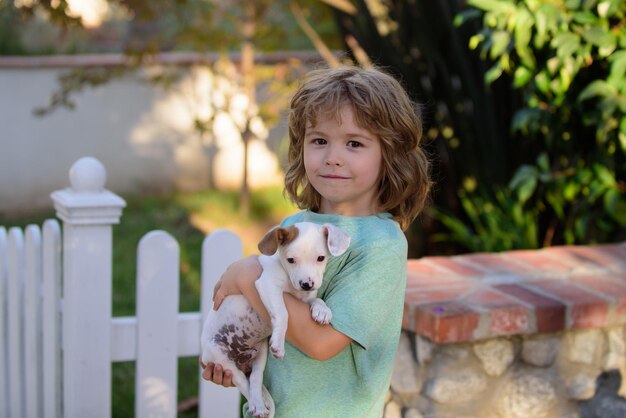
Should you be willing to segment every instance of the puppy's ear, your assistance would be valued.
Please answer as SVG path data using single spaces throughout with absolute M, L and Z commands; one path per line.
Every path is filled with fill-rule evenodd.
M 277 250 L 279 245 L 285 245 L 292 241 L 298 236 L 299 231 L 294 225 L 286 228 L 276 227 L 272 228 L 263 238 L 258 244 L 258 248 L 261 253 L 265 255 L 273 255 Z
M 348 248 L 350 243 L 350 236 L 342 229 L 333 225 L 329 224 L 322 225 L 322 230 L 326 237 L 327 241 L 327 246 L 329 251 L 331 255 L 336 256 L 343 254 Z
M 274 227 L 268 231 L 259 243 L 258 246 L 259 251 L 264 255 L 273 255 L 276 251 L 278 247 L 278 235 L 279 227 Z

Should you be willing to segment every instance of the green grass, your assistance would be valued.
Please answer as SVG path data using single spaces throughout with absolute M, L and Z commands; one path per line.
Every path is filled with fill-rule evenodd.
M 180 248 L 180 311 L 199 311 L 201 245 L 206 234 L 218 228 L 227 228 L 238 234 L 242 241 L 245 255 L 256 253 L 256 245 L 264 233 L 283 218 L 295 211 L 294 207 L 284 199 L 280 188 L 270 188 L 252 192 L 250 214 L 246 216 L 240 215 L 237 192 L 202 191 L 197 193 L 150 197 L 125 197 L 127 205 L 123 212 L 120 224 L 113 227 L 113 316 L 132 316 L 135 312 L 135 285 L 137 245 L 144 235 L 155 229 L 166 231 L 178 241 Z M 134 362 L 113 363 L 112 374 L 112 416 L 116 418 L 132 417 L 134 408 Z M 198 378 L 198 364 L 195 358 L 179 358 L 179 379 L 178 402 L 197 396 Z M 32 223 L 41 225 L 44 220 L 54 217 L 53 210 L 35 215 L 20 217 L 9 217 L 0 215 L 0 225 L 11 226 L 25 226 Z M 179 414 L 179 417 L 189 418 L 197 416 L 194 408 Z

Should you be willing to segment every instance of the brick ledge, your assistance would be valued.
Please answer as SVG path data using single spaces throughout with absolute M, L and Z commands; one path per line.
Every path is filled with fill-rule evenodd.
M 582 328 L 597 328 L 626 323 L 626 243 L 589 246 L 570 246 L 554 247 L 538 250 L 519 250 L 500 253 L 482 253 L 445 257 L 427 257 L 417 260 L 409 260 L 403 323 L 403 329 L 424 336 L 437 343 L 450 343 L 471 341 L 504 335 L 531 334 Z

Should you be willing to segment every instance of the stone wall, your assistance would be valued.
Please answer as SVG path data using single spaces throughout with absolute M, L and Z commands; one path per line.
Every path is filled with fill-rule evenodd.
M 410 262 L 404 325 L 384 418 L 575 418 L 626 418 L 626 385 L 622 380 L 626 370 L 626 243 L 589 247 L 560 247 L 536 251 L 519 251 L 497 254 L 479 254 L 451 257 L 432 257 Z

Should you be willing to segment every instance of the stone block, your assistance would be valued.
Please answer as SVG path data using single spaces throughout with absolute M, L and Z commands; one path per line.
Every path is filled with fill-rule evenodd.
M 441 370 L 441 373 L 430 380 L 427 385 L 426 392 L 427 396 L 436 402 L 446 404 L 455 404 L 469 401 L 478 397 L 487 388 L 487 378 L 482 371 L 470 368 L 464 369 L 451 369 Z
M 416 350 L 417 360 L 419 365 L 424 365 L 431 361 L 436 345 L 431 342 L 427 338 L 417 335 L 415 339 Z
M 600 359 L 599 357 L 603 351 L 604 342 L 602 332 L 600 329 L 587 329 L 568 333 L 566 337 L 568 348 L 567 354 L 568 356 L 568 360 L 575 363 L 590 365 L 597 363 Z
M 400 339 L 396 355 L 394 367 L 391 380 L 391 388 L 395 396 L 404 404 L 410 403 L 419 396 L 423 382 L 420 371 L 415 359 L 408 335 L 402 332 Z
M 493 339 L 478 343 L 473 345 L 473 351 L 480 360 L 486 373 L 490 376 L 495 377 L 499 376 L 507 369 L 514 359 L 514 347 L 511 341 L 504 339 Z
M 604 370 L 619 369 L 623 368 L 626 357 L 626 342 L 624 338 L 623 327 L 614 327 L 605 330 L 608 347 L 608 351 L 605 359 Z
M 386 404 L 384 409 L 383 418 L 402 418 L 402 414 L 401 407 L 399 404 L 392 400 Z
M 523 339 L 522 346 L 521 356 L 524 362 L 537 367 L 548 367 L 553 364 L 559 349 L 559 339 L 552 335 L 541 335 Z
M 579 373 L 576 373 L 565 379 L 565 382 L 567 393 L 570 399 L 578 400 L 578 401 L 591 399 L 595 395 L 596 389 L 596 380 L 598 373 L 587 373 L 581 370 Z
M 422 414 L 418 409 L 414 408 L 410 408 L 405 412 L 404 417 L 405 418 L 424 418 Z
M 551 413 L 558 405 L 558 400 L 556 390 L 548 373 L 539 373 L 531 369 L 521 369 L 510 375 L 510 379 L 506 380 L 501 387 L 497 397 L 497 412 L 499 417 L 504 418 L 551 418 Z

